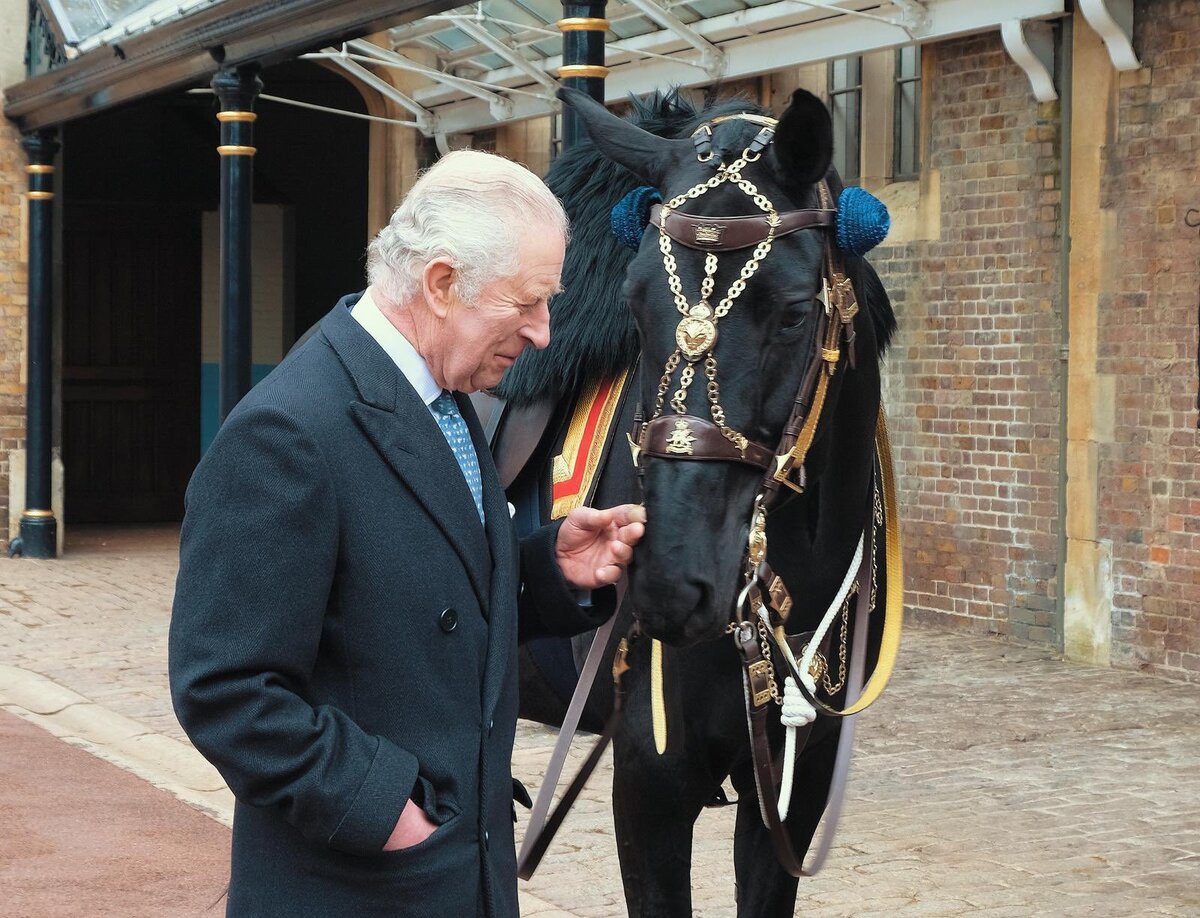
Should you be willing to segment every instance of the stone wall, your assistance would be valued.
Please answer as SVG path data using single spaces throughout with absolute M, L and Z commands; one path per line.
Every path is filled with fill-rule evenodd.
M 1056 104 L 1039 106 L 995 33 L 926 47 L 927 167 L 940 191 L 941 217 L 934 239 L 880 248 L 872 259 L 892 294 L 900 326 L 885 367 L 885 402 L 891 414 L 906 545 L 907 604 L 915 617 L 1042 642 L 1056 643 L 1061 304 L 1059 279 L 1060 223 L 1059 115 Z

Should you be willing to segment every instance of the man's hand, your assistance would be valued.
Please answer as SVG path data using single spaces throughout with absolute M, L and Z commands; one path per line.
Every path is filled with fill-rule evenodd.
M 616 583 L 632 556 L 633 548 L 643 535 L 646 516 L 644 508 L 634 504 L 625 504 L 605 510 L 579 507 L 568 514 L 558 532 L 555 555 L 559 568 L 567 582 L 576 589 L 589 590 Z
M 400 850 L 411 847 L 427 839 L 438 827 L 429 821 L 423 809 L 418 806 L 410 799 L 406 804 L 392 832 L 382 850 L 386 852 Z

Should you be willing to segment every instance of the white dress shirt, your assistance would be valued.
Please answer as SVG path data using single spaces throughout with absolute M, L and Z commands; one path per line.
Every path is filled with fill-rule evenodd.
M 386 352 L 428 407 L 440 396 L 442 390 L 433 377 L 425 361 L 413 346 L 380 310 L 374 302 L 369 288 L 352 308 L 352 315 Z

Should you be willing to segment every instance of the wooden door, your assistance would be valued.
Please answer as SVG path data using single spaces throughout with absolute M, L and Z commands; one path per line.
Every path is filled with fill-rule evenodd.
M 66 204 L 64 209 L 63 358 L 62 403 L 67 521 L 72 522 L 162 522 L 182 519 L 185 486 L 199 457 L 200 385 L 201 248 L 199 214 L 193 210 L 124 202 L 111 204 Z

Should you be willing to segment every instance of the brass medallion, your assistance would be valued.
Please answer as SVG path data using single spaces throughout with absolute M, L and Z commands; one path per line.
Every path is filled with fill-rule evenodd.
M 684 455 L 692 455 L 694 451 L 693 446 L 696 439 L 690 428 L 688 421 L 683 419 L 678 419 L 675 423 L 675 429 L 670 434 L 665 448 L 668 453 Z
M 710 351 L 715 343 L 717 336 L 716 323 L 712 320 L 713 310 L 707 302 L 701 302 L 691 307 L 687 316 L 681 320 L 677 328 L 676 337 L 677 346 L 688 361 L 697 361 Z

